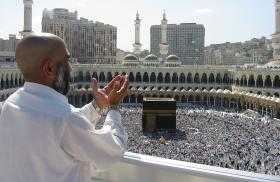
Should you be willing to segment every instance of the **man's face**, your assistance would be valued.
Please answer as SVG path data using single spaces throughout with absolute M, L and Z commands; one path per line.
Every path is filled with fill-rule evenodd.
M 70 87 L 70 70 L 66 70 L 63 64 L 61 63 L 57 63 L 56 66 L 57 73 L 56 80 L 54 84 L 54 89 L 58 92 L 66 96 L 69 91 Z
M 64 45 L 62 53 L 61 54 L 58 59 L 59 59 L 56 63 L 56 78 L 53 87 L 56 91 L 66 96 L 69 91 L 70 87 L 70 76 L 71 66 L 69 62 L 70 55 L 68 51 Z

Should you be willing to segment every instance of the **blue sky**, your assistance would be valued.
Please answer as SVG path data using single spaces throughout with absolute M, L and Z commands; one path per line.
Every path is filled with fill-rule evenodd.
M 50 9 L 57 8 L 66 8 L 72 11 L 78 10 L 78 16 L 87 18 L 94 21 L 98 21 L 113 25 L 118 28 L 118 48 L 131 51 L 134 40 L 134 20 L 137 9 L 139 10 L 141 22 L 141 42 L 144 48 L 149 49 L 150 45 L 150 25 L 159 24 L 164 10 L 166 10 L 168 22 L 174 24 L 193 22 L 204 24 L 206 31 L 206 38 L 205 36 L 206 45 L 217 43 L 245 41 L 255 37 L 257 38 L 264 36 L 270 38 L 275 29 L 274 10 L 274 0 L 182 0 L 114 0 L 33 0 L 33 29 L 36 33 L 41 31 L 41 24 L 42 12 L 44 8 Z M 1 13 L 0 24 L 0 38 L 7 38 L 9 33 L 16 34 L 23 28 L 23 0 L 1 0 L 0 13 Z

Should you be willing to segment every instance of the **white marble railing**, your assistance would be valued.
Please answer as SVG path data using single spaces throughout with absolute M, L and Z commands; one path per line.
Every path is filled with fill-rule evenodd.
M 273 176 L 229 169 L 205 165 L 191 163 L 149 156 L 127 152 L 123 158 L 121 162 L 113 166 L 109 171 L 103 172 L 92 172 L 93 181 L 114 182 L 280 182 L 280 176 Z

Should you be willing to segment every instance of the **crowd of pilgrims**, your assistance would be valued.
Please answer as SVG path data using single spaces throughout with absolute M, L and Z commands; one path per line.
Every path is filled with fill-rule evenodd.
M 176 122 L 177 132 L 160 131 L 153 133 L 143 133 L 142 128 L 142 107 L 128 106 L 121 108 L 122 122 L 129 136 L 128 143 L 128 151 L 131 152 L 171 159 L 234 169 L 274 175 L 280 175 L 280 128 L 278 122 L 268 118 L 255 115 L 247 115 L 243 113 L 239 113 L 233 110 L 219 111 L 213 108 L 207 108 L 192 106 L 178 107 L 176 113 Z M 97 129 L 101 127 L 105 117 L 102 117 L 100 122 L 96 126 Z M 164 142 L 160 141 L 164 138 Z

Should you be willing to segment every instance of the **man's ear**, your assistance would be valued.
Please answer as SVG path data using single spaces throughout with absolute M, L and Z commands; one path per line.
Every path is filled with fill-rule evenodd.
M 44 77 L 51 78 L 52 78 L 56 77 L 56 69 L 55 65 L 52 60 L 48 59 L 47 59 L 43 61 L 42 66 L 42 71 L 44 75 Z

